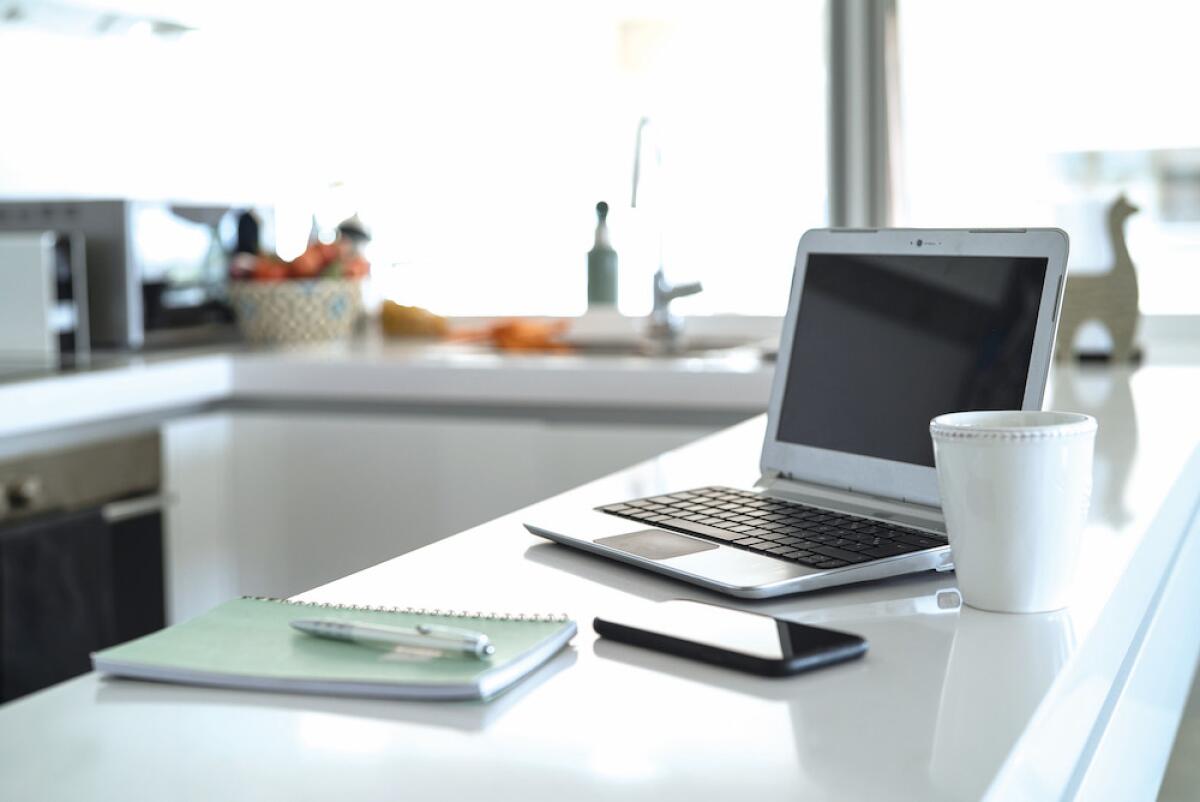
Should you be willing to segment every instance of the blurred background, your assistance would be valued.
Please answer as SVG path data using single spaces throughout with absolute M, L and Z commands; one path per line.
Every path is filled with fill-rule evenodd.
M 1148 500 L 1171 486 L 1172 449 L 1186 446 L 1167 398 L 1186 406 L 1192 374 L 1156 366 L 1200 360 L 1200 3 L 1174 0 L 392 0 L 0 0 L 0 704 L 90 670 L 89 652 L 190 618 L 237 594 L 292 596 L 606 476 L 614 499 L 658 494 L 692 456 L 658 456 L 766 411 L 799 236 L 812 227 L 1063 227 L 1071 240 L 1059 356 L 1087 358 L 1054 369 L 1047 405 L 1100 417 L 1093 516 L 1116 548 L 1103 583 L 1142 553 Z M 1167 785 L 1195 799 L 1200 693 L 1194 694 Z
M 161 0 L 3 0 L 0 4 L 0 196 L 7 198 L 143 198 L 270 207 L 278 254 L 288 260 L 303 251 L 315 220 L 326 231 L 354 212 L 370 225 L 375 294 L 449 315 L 578 315 L 587 307 L 581 256 L 590 246 L 596 201 L 606 200 L 621 267 L 621 312 L 646 314 L 660 231 L 664 264 L 674 278 L 703 280 L 707 291 L 676 303 L 685 315 L 780 315 L 784 310 L 796 239 L 807 228 L 832 224 L 939 226 L 1061 225 L 1072 234 L 1072 267 L 1083 270 L 1109 263 L 1102 210 L 1122 190 L 1143 210 L 1129 224 L 1130 249 L 1139 268 L 1144 315 L 1200 314 L 1200 104 L 1190 101 L 1200 69 L 1200 6 L 1173 2 L 895 0 L 859 19 L 822 0 L 552 2 L 535 0 L 369 3 Z M 631 179 L 639 121 L 645 119 L 643 201 L 631 209 Z M 866 141 L 874 156 L 858 158 L 854 141 Z

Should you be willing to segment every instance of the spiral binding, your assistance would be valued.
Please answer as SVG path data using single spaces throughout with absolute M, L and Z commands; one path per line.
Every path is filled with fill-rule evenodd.
M 485 612 L 480 611 L 474 612 L 434 608 L 371 606 L 367 605 L 363 606 L 345 604 L 283 599 L 275 597 L 253 596 L 244 596 L 243 599 L 269 602 L 323 609 L 332 609 L 365 612 L 382 612 L 482 620 L 550 623 L 564 623 L 570 620 L 566 614 L 547 614 L 543 615 L 518 613 L 517 614 Z

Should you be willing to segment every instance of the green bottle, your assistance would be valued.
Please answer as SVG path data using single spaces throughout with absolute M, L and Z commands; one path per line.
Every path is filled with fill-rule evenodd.
M 618 256 L 612 245 L 606 220 L 609 208 L 606 202 L 600 201 L 596 207 L 598 221 L 596 229 L 594 246 L 588 253 L 588 307 L 616 306 L 618 283 L 617 277 L 618 263 Z

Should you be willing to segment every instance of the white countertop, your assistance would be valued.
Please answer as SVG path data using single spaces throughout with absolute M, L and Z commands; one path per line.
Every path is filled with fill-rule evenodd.
M 603 408 L 690 409 L 752 413 L 765 409 L 774 367 L 750 351 L 736 350 L 713 356 L 674 357 L 527 355 L 498 353 L 482 347 L 449 344 L 389 343 L 374 339 L 347 345 L 329 345 L 270 350 L 234 349 L 113 358 L 97 369 L 0 383 L 0 437 L 227 400 L 308 401 Z
M 1095 494 L 1074 606 L 1062 613 L 1006 616 L 958 607 L 953 575 L 921 575 L 742 606 L 861 633 L 871 644 L 864 660 L 786 679 L 757 678 L 594 639 L 590 619 L 630 605 L 679 597 L 733 602 L 683 584 L 540 541 L 519 526 L 537 510 L 523 510 L 304 594 L 302 598 L 350 603 L 569 613 L 581 623 L 574 646 L 513 691 L 489 704 L 386 702 L 210 690 L 83 677 L 0 708 L 0 798 L 7 800 L 152 799 L 346 799 L 699 800 L 703 799 L 932 800 L 1150 797 L 1154 789 L 1123 787 L 1164 764 L 1200 638 L 1196 617 L 1200 554 L 1194 518 L 1200 496 L 1199 426 L 1194 401 L 1200 369 L 1147 367 L 1134 373 L 1065 369 L 1055 373 L 1053 406 L 1091 412 L 1099 418 Z M 711 483 L 752 483 L 763 425 L 760 418 L 568 493 L 574 503 L 591 505 Z

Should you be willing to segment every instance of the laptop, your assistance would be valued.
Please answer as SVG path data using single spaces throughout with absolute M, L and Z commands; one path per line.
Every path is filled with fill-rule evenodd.
M 923 571 L 953 569 L 939 498 L 928 422 L 939 413 L 981 409 L 1041 409 L 1053 345 L 1068 252 L 1067 234 L 1057 229 L 954 230 L 825 230 L 809 230 L 799 242 L 787 315 L 783 325 L 760 463 L 761 477 L 753 488 L 687 487 L 645 499 L 616 499 L 595 509 L 553 508 L 525 526 L 534 535 L 738 597 L 764 598 Z

